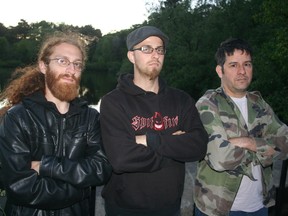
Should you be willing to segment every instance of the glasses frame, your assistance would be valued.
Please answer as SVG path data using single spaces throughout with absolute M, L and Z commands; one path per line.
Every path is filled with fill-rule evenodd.
M 80 61 L 75 61 L 71 62 L 71 61 L 64 57 L 55 57 L 57 58 L 49 59 L 48 58 L 49 62 L 52 61 L 56 61 L 59 66 L 67 68 L 68 67 L 72 64 L 73 64 L 74 71 L 75 70 L 79 72 L 81 72 L 83 70 L 84 66 L 82 62 Z M 60 62 L 63 61 L 65 62 Z M 80 67 L 79 65 L 80 63 Z
M 145 54 L 149 54 L 153 53 L 154 49 L 155 50 L 157 54 L 161 55 L 165 55 L 166 54 L 166 50 L 164 46 L 161 46 L 154 48 L 148 45 L 144 45 L 144 46 L 137 48 L 132 49 L 131 51 L 135 51 L 138 50 Z M 161 49 L 163 48 L 163 53 L 158 49 L 162 48 Z

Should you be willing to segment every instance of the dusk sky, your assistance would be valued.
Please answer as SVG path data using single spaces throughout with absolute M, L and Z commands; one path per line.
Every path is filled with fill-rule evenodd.
M 100 29 L 103 35 L 124 29 L 128 29 L 135 24 L 140 24 L 147 19 L 148 12 L 147 11 L 147 4 L 158 4 L 159 0 L 82 0 L 78 1 L 64 0 L 51 0 L 47 1 L 35 0 L 6 0 L 1 2 L 0 17 L 0 23 L 4 24 L 6 27 L 13 26 L 17 26 L 18 22 L 22 19 L 29 23 L 39 22 L 43 20 L 57 24 L 64 23 L 68 25 L 79 26 L 91 25 L 96 29 Z

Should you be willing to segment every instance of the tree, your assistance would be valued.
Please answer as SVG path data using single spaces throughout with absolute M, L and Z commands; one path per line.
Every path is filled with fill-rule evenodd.
M 288 9 L 285 3 L 281 0 L 265 0 L 262 5 L 261 10 L 255 17 L 259 24 L 266 27 L 269 31 L 262 31 L 261 38 L 262 43 L 258 51 L 259 55 L 255 62 L 257 69 L 255 75 L 255 81 L 253 85 L 255 89 L 260 89 L 263 95 L 272 106 L 282 121 L 288 122 L 288 115 L 287 111 L 288 101 L 287 97 L 288 91 L 288 76 L 287 72 L 288 68 L 288 40 L 287 36 L 288 32 Z
M 16 35 L 16 39 L 20 40 L 23 39 L 27 39 L 29 37 L 29 33 L 31 29 L 31 26 L 23 19 L 21 19 L 17 26 L 11 28 L 11 32 L 15 34 L 13 35 Z
M 7 33 L 8 29 L 1 23 L 0 24 L 0 37 L 5 37 Z
M 8 39 L 7 41 L 6 37 L 0 36 L 0 48 L 1 46 L 0 53 L 0 61 L 3 60 L 7 60 L 9 56 L 8 53 L 10 53 L 9 50 L 10 46 L 9 45 Z
M 32 40 L 38 41 L 42 40 L 43 37 L 47 34 L 51 33 L 51 32 L 56 30 L 58 26 L 53 23 L 44 21 L 39 21 L 41 22 L 32 23 L 30 24 L 31 28 L 29 32 L 29 38 Z

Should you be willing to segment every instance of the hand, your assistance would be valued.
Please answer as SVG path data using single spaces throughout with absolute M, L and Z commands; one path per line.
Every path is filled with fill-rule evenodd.
M 138 135 L 134 137 L 136 138 L 135 139 L 137 144 L 141 144 L 145 146 L 147 146 L 147 144 L 146 135 Z
M 274 155 L 276 151 L 274 150 L 275 149 L 269 146 L 267 150 L 263 153 L 260 154 L 263 156 L 269 156 L 267 157 L 272 156 Z
M 146 135 L 138 135 L 134 137 L 136 138 L 135 139 L 137 144 L 141 144 L 145 146 L 147 146 L 147 142 Z M 180 130 L 179 130 L 175 132 L 171 135 L 178 135 L 185 134 L 185 132 Z
M 41 161 L 32 161 L 31 164 L 31 169 L 35 170 L 38 174 L 39 176 L 40 162 Z
M 229 141 L 230 143 L 241 148 L 246 148 L 244 149 L 250 150 L 254 152 L 258 151 L 257 150 L 257 148 L 256 143 L 254 139 L 249 137 L 237 137 L 239 138 L 235 138 L 229 139 Z
M 180 130 L 179 130 L 175 132 L 171 135 L 178 135 L 185 134 L 185 132 Z

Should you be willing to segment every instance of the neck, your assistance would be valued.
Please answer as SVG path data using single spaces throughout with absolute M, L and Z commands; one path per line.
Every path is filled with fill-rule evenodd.
M 236 91 L 238 92 L 234 91 L 230 91 L 227 87 L 227 90 L 226 88 L 222 86 L 223 89 L 225 93 L 226 94 L 231 97 L 237 98 L 241 98 L 246 96 L 247 91 L 246 90 L 240 91 Z
M 58 110 L 61 114 L 63 114 L 67 113 L 69 109 L 70 103 L 66 102 L 60 102 L 56 103 L 54 102 Z
M 49 92 L 50 93 L 46 93 L 45 96 L 47 100 L 48 101 L 49 101 L 55 104 L 58 110 L 61 114 L 63 114 L 67 113 L 69 109 L 70 103 L 66 101 L 62 101 L 55 97 Z
M 149 92 L 155 92 L 153 93 L 157 94 L 159 90 L 159 86 L 158 77 L 157 77 L 154 79 L 147 78 L 145 79 L 142 78 L 140 79 L 136 77 L 134 77 L 134 81 L 133 79 L 134 84 L 146 91 Z

